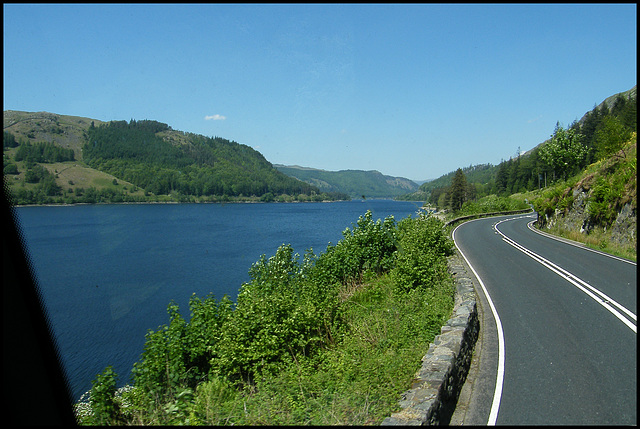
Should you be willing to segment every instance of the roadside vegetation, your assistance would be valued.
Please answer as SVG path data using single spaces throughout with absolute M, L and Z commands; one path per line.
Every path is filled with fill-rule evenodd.
M 516 156 L 495 166 L 485 164 L 463 168 L 420 186 L 420 192 L 427 197 L 426 203 L 436 211 L 436 216 L 446 221 L 475 214 L 524 209 L 531 205 L 540 216 L 536 226 L 549 233 L 583 243 L 587 246 L 635 261 L 637 257 L 637 230 L 636 223 L 637 201 L 637 159 L 636 154 L 637 124 L 636 87 L 629 91 L 611 97 L 565 129 L 558 123 L 547 141 L 523 155 L 518 148 Z
M 86 425 L 101 424 L 284 425 L 377 424 L 397 410 L 401 393 L 407 389 L 430 343 L 450 316 L 454 302 L 454 285 L 445 260 L 453 251 L 453 245 L 438 218 L 422 214 L 396 221 L 392 216 L 374 221 L 369 210 L 350 228 L 346 228 L 340 241 L 319 255 L 308 250 L 301 259 L 289 245 L 283 245 L 268 259 L 264 254 L 249 270 L 251 281 L 242 285 L 236 303 L 227 298 L 191 296 L 187 318 L 173 302 L 168 305 L 169 323 L 147 333 L 143 353 L 133 369 L 133 383 L 124 389 L 116 389 L 118 377 L 109 366 L 95 378 L 88 398 L 76 405 L 79 422 Z
M 520 194 L 514 197 L 531 200 L 535 209 L 542 217 L 539 227 L 544 227 L 544 231 L 582 243 L 594 249 L 632 260 L 637 260 L 637 243 L 635 218 L 634 214 L 632 229 L 616 226 L 616 222 L 625 222 L 619 217 L 622 212 L 635 213 L 637 209 L 637 136 L 634 132 L 624 141 L 614 148 L 615 152 L 603 154 L 602 159 L 590 165 L 582 172 L 542 190 Z M 585 212 L 579 219 L 581 224 L 573 225 L 562 222 L 553 222 L 546 219 L 555 216 L 570 216 L 572 208 L 578 208 Z M 578 200 L 582 193 L 586 194 L 583 205 Z M 620 235 L 625 236 L 629 239 L 621 239 Z

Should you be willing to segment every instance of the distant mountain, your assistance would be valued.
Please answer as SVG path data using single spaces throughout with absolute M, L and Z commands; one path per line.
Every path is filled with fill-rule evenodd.
M 387 176 L 377 171 L 350 170 L 330 171 L 298 166 L 289 166 L 273 164 L 277 170 L 289 176 L 310 184 L 325 192 L 336 192 L 345 193 L 354 198 L 361 198 L 363 195 L 368 198 L 390 198 L 416 191 L 419 185 L 407 178 Z
M 314 201 L 348 199 L 346 194 L 329 194 L 305 182 L 292 178 L 277 170 L 259 152 L 248 146 L 219 137 L 210 137 L 174 130 L 169 125 L 151 120 L 112 121 L 104 122 L 93 119 L 42 112 L 3 111 L 4 169 L 5 183 L 10 183 L 15 204 L 77 203 L 158 201 Z

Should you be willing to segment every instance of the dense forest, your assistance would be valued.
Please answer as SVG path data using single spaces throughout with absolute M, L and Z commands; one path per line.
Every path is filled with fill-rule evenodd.
M 157 134 L 170 129 L 167 125 L 154 121 L 132 121 L 116 121 L 88 129 L 88 142 L 83 149 L 84 160 L 90 166 L 126 180 L 155 194 L 168 194 L 174 191 L 187 195 L 201 196 L 205 195 L 252 196 L 287 194 L 291 195 L 320 193 L 317 188 L 279 173 L 261 154 L 248 146 L 217 137 L 211 138 L 193 134 L 186 134 L 190 144 L 174 145 Z
M 629 140 L 631 133 L 637 131 L 637 123 L 636 92 L 635 87 L 631 90 L 617 95 L 595 107 L 579 121 L 575 121 L 565 129 L 558 122 L 550 139 L 525 154 L 521 154 L 519 147 L 516 155 L 496 166 L 489 164 L 482 164 L 461 169 L 466 178 L 466 191 L 463 200 L 470 201 L 492 194 L 501 197 L 542 188 L 577 173 L 596 161 L 613 155 Z M 419 191 L 429 196 L 427 202 L 440 208 L 452 208 L 452 194 L 451 185 L 455 172 L 452 172 L 435 180 L 422 184 Z

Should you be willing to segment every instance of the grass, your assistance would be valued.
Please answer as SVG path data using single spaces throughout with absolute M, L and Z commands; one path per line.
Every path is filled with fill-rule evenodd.
M 606 231 L 601 227 L 594 228 L 588 235 L 575 230 L 570 230 L 555 225 L 549 229 L 545 228 L 544 232 L 581 243 L 590 248 L 633 261 L 637 261 L 637 249 L 633 246 L 623 246 L 612 241 L 611 238 L 611 233 Z

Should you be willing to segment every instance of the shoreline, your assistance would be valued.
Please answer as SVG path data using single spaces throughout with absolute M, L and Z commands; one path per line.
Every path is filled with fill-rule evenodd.
M 359 199 L 352 199 L 350 200 L 332 200 L 310 201 L 271 201 L 267 202 L 263 201 L 254 201 L 250 200 L 242 201 L 191 201 L 187 202 L 171 201 L 143 201 L 121 202 L 75 203 L 58 203 L 36 204 L 20 204 L 18 205 L 10 204 L 11 208 L 30 207 L 67 207 L 87 205 L 126 205 L 149 204 L 235 204 L 264 204 L 273 203 L 284 204 L 307 203 L 328 203 L 341 202 L 356 201 Z M 360 199 L 363 203 L 367 200 L 387 200 L 418 203 L 424 204 L 424 201 L 419 201 L 395 200 L 392 198 L 367 198 L 365 199 Z

